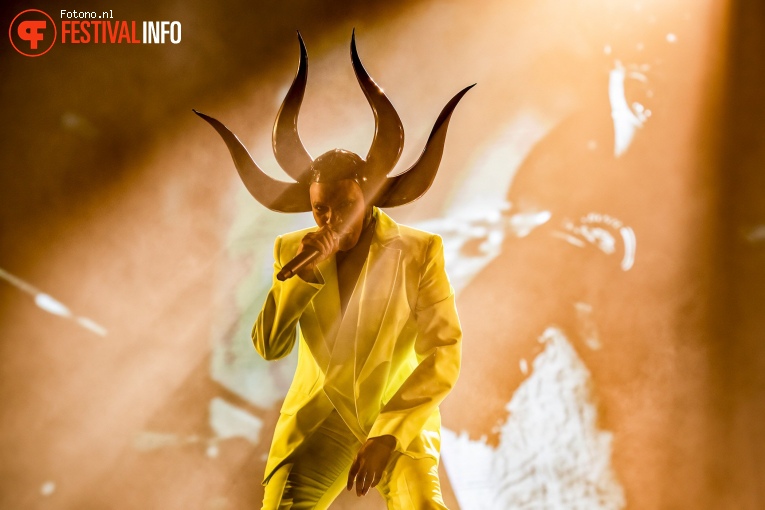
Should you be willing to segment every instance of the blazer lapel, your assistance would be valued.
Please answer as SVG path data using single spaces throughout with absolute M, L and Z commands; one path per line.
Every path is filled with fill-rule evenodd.
M 355 348 L 355 328 L 359 315 L 359 302 L 358 295 L 360 282 L 357 282 L 347 306 L 345 314 L 342 318 L 339 301 L 339 292 L 335 293 L 337 297 L 337 306 L 333 316 L 335 320 L 333 332 L 334 336 L 330 352 L 331 352 L 325 375 L 324 392 L 352 431 L 361 439 L 365 435 L 358 424 L 353 383 Z M 359 279 L 360 281 L 367 265 L 368 259 L 362 269 Z M 337 280 L 335 276 L 335 288 L 337 289 Z
M 387 346 L 378 341 L 380 337 L 384 337 L 390 325 L 389 315 L 393 301 L 401 264 L 401 250 L 398 243 L 399 237 L 399 227 L 390 217 L 375 207 L 375 215 L 377 219 L 376 235 L 371 247 L 361 286 L 360 301 L 360 319 L 357 323 L 355 343 L 356 349 L 354 376 L 358 385 L 375 367 L 376 352 L 383 353 L 384 359 L 389 359 Z
M 394 242 L 399 237 L 398 226 L 379 209 L 375 208 L 376 226 L 368 257 L 363 266 L 350 299 L 344 316 L 337 327 L 334 343 L 331 350 L 331 357 L 326 374 L 325 390 L 335 405 L 349 408 L 349 412 L 356 414 L 355 392 L 356 382 L 365 366 L 380 334 L 384 327 L 386 314 L 389 309 L 392 292 L 398 276 L 401 252 Z M 339 317 L 339 297 L 335 272 L 333 294 L 337 299 L 337 311 L 335 317 Z
M 373 348 L 384 329 L 385 318 L 390 307 L 392 291 L 397 278 L 401 253 L 399 249 L 378 244 L 372 244 L 369 256 L 363 275 L 359 282 L 361 288 L 359 297 L 358 316 L 355 322 L 355 342 L 356 350 L 354 372 L 354 379 L 358 380 Z
M 385 329 L 385 319 L 390 307 L 392 293 L 398 276 L 401 251 L 394 242 L 399 237 L 398 226 L 379 209 L 375 208 L 376 226 L 368 257 L 363 266 L 349 301 L 345 314 L 333 330 L 329 325 L 321 327 L 336 333 L 331 347 L 324 388 L 326 394 L 351 428 L 360 438 L 367 434 L 360 422 L 356 391 L 358 378 L 363 376 L 367 366 L 378 338 Z M 325 287 L 322 291 L 332 289 L 332 294 L 327 294 L 323 299 L 333 299 L 334 318 L 340 318 L 339 298 L 335 265 L 334 273 L 328 267 L 328 274 L 334 275 L 332 287 L 328 288 L 329 280 L 325 278 Z M 325 318 L 324 322 L 332 322 Z
M 321 333 L 322 341 L 315 346 L 318 352 L 314 352 L 314 356 L 325 373 L 329 363 L 340 323 L 340 304 L 335 257 L 334 255 L 318 264 L 317 268 L 324 280 L 324 285 L 312 300 L 310 305 L 318 326 L 317 330 Z

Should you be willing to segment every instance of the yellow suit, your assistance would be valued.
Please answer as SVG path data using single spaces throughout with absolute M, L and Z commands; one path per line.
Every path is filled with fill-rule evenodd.
M 454 302 L 454 294 L 445 272 L 442 241 L 439 236 L 400 225 L 375 207 L 376 226 L 369 253 L 342 318 L 334 255 L 317 266 L 319 284 L 308 283 L 297 276 L 281 283 L 276 277 L 252 332 L 254 347 L 267 361 L 287 356 L 299 338 L 298 364 L 294 378 L 283 404 L 266 466 L 264 483 L 316 429 L 334 408 L 359 441 L 388 434 L 396 438 L 398 451 L 413 458 L 432 457 L 438 459 L 440 443 L 440 417 L 438 405 L 453 387 L 459 373 L 462 334 Z M 304 235 L 315 227 L 277 237 L 274 250 L 274 275 L 294 256 Z

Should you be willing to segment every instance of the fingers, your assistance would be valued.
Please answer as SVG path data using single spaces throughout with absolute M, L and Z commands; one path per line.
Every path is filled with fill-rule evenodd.
M 373 488 L 377 486 L 381 480 L 382 476 L 382 471 L 378 472 L 375 472 L 374 475 L 372 482 L 370 485 L 370 488 Z
M 309 233 L 304 236 L 301 242 L 301 249 L 298 251 L 303 251 L 304 247 L 309 247 L 319 252 L 323 255 L 327 254 L 326 253 L 326 249 L 324 243 L 322 243 L 320 238 L 314 233 Z
M 357 480 L 357 495 L 360 496 L 366 495 L 370 488 L 377 484 L 373 482 L 376 478 L 379 483 L 379 478 L 376 472 L 373 473 L 368 471 L 364 470 L 364 474 L 363 487 L 359 480 Z
M 328 256 L 332 254 L 335 250 L 336 244 L 334 240 L 334 234 L 330 232 L 330 233 L 321 237 L 321 241 L 323 246 L 324 253 Z
M 327 255 L 329 255 L 337 251 L 339 247 L 338 236 L 334 231 L 325 226 L 320 229 L 316 234 L 319 234 Z
M 382 477 L 382 471 L 375 470 L 374 472 L 366 469 L 362 466 L 356 478 L 356 490 L 357 496 L 363 496 L 367 494 L 370 489 L 376 487 L 379 483 Z
M 350 491 L 355 483 L 357 496 L 362 496 L 367 494 L 370 488 L 376 487 L 380 482 L 391 454 L 391 448 L 387 439 L 373 438 L 365 443 L 361 448 L 355 457 L 350 470 L 346 487 Z
M 346 488 L 349 491 L 353 489 L 354 483 L 356 487 L 356 495 L 361 496 L 366 495 L 370 488 L 376 486 L 379 482 L 381 475 L 378 475 L 369 471 L 364 464 L 363 460 L 358 454 L 353 463 L 349 472 Z
M 356 476 L 358 474 L 360 467 L 360 458 L 358 454 L 357 454 L 354 460 L 350 470 L 346 487 L 349 492 L 353 487 Z
M 328 228 L 323 227 L 317 231 L 308 233 L 302 239 L 300 252 L 304 247 L 309 246 L 320 252 L 323 258 L 328 257 L 339 249 L 338 236 Z

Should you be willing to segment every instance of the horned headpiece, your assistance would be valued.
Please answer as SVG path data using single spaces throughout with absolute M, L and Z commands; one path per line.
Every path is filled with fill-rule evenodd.
M 404 132 L 400 117 L 382 90 L 366 72 L 357 53 L 354 32 L 351 42 L 351 58 L 356 77 L 374 113 L 375 129 L 373 141 L 366 158 L 360 166 L 359 183 L 371 204 L 381 207 L 393 207 L 408 203 L 422 196 L 433 182 L 442 157 L 447 129 L 452 112 L 462 97 L 473 85 L 466 87 L 454 96 L 441 111 L 419 158 L 408 170 L 392 177 L 387 176 L 397 162 L 403 149 Z M 300 58 L 297 73 L 276 117 L 272 137 L 273 150 L 278 163 L 295 182 L 285 182 L 271 178 L 260 169 L 238 138 L 218 120 L 194 110 L 194 112 L 214 127 L 226 143 L 241 178 L 251 195 L 269 209 L 280 212 L 311 212 L 308 188 L 312 182 L 311 175 L 315 163 L 325 158 L 328 153 L 314 160 L 302 145 L 297 128 L 297 120 L 306 87 L 308 62 L 306 48 L 299 32 Z

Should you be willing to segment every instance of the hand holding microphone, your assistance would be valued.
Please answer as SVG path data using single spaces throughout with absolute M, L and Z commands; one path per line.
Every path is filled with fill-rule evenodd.
M 297 274 L 306 281 L 314 281 L 313 268 L 319 263 L 338 251 L 339 247 L 340 236 L 326 225 L 314 232 L 310 232 L 304 236 L 296 255 L 291 261 L 287 263 L 277 275 L 278 280 L 283 281 Z

